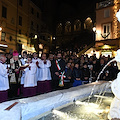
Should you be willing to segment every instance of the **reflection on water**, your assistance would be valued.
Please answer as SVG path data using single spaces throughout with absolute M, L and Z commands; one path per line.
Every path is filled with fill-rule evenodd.
M 54 110 L 48 115 L 38 119 L 39 120 L 107 120 L 107 116 L 109 111 L 110 105 L 111 102 L 113 98 L 113 94 L 107 93 L 106 94 L 104 97 L 101 98 L 103 99 L 101 105 L 97 104 L 96 105 L 96 101 L 97 97 L 102 97 L 98 95 L 94 95 L 96 96 L 91 98 L 89 103 L 88 104 L 87 100 L 82 101 L 82 102 L 78 100 L 78 101 L 75 102 L 75 103 L 68 106 L 59 110 Z

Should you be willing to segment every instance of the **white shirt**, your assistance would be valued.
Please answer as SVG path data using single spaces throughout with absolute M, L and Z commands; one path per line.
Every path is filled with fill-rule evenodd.
M 21 80 L 21 84 L 24 84 L 24 79 L 25 75 L 23 70 L 22 73 Z M 24 65 L 25 65 L 27 60 L 28 59 L 21 58 L 20 60 L 23 66 Z
M 40 63 L 41 59 L 39 58 L 33 58 L 32 61 L 36 66 L 36 62 Z M 39 74 L 39 70 L 41 70 L 37 67 L 36 77 L 36 81 L 38 81 Z
M 46 64 L 45 65 L 43 60 L 41 60 L 39 64 L 40 69 L 39 67 L 40 70 L 39 71 L 38 81 L 51 80 L 51 75 L 50 68 L 51 64 L 50 60 L 46 60 Z
M 29 65 L 31 68 L 30 67 L 30 71 L 28 67 L 24 70 L 25 72 L 24 85 L 24 87 L 32 87 L 37 86 L 36 75 L 37 68 L 36 64 L 32 63 L 30 63 Z
M 32 62 L 36 64 L 36 62 L 40 62 L 41 59 L 37 58 L 32 58 Z
M 8 75 L 6 67 L 4 64 L 0 63 L 0 91 L 3 91 L 9 89 L 9 86 Z
M 22 58 L 20 60 L 23 66 L 24 64 L 25 66 L 27 59 L 26 57 L 26 59 Z

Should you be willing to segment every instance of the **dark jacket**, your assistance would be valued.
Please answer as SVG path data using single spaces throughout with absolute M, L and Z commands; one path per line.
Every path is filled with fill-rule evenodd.
M 58 62 L 60 66 L 61 70 L 58 70 L 56 63 L 56 60 L 53 60 L 51 63 L 51 75 L 53 80 L 59 80 L 59 76 L 56 75 L 55 72 L 59 72 L 59 74 L 64 71 L 65 71 L 65 61 L 61 59 L 59 62 L 58 60 Z
M 82 75 L 81 71 L 78 67 L 78 70 L 75 66 L 72 73 L 73 77 L 73 79 L 80 78 L 81 80 Z
M 84 77 L 88 77 L 89 80 L 90 75 L 89 68 L 82 68 L 82 80 L 84 80 Z

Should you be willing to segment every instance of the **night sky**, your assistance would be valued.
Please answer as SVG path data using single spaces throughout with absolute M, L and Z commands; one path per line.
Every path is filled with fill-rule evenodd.
M 93 21 L 95 24 L 95 15 L 96 3 L 101 1 L 105 1 L 103 0 L 32 0 L 39 8 L 40 6 L 40 8 L 42 12 L 42 17 L 43 21 L 45 21 L 48 25 L 52 25 L 49 27 L 51 28 L 55 27 L 55 23 L 56 24 L 63 21 L 79 19 L 84 21 L 87 17 L 90 17 Z

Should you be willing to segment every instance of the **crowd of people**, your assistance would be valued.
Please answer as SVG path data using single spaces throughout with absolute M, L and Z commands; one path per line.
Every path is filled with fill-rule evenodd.
M 14 99 L 17 97 L 29 97 L 41 94 L 50 92 L 56 90 L 67 89 L 71 87 L 75 87 L 80 85 L 87 84 L 93 82 L 95 82 L 99 73 L 106 64 L 111 60 L 110 56 L 106 57 L 101 55 L 99 59 L 97 59 L 95 54 L 92 56 L 88 57 L 88 55 L 82 55 L 79 57 L 73 52 L 69 51 L 63 52 L 65 51 L 60 51 L 53 53 L 50 52 L 49 54 L 43 53 L 40 58 L 36 52 L 32 53 L 34 54 L 27 54 L 26 50 L 22 53 L 22 57 L 19 57 L 18 51 L 14 51 L 11 55 L 10 53 L 5 54 L 1 53 L 0 56 L 0 102 L 3 102 L 9 99 Z M 116 77 L 118 72 L 118 68 L 117 67 L 116 62 L 111 62 L 105 70 L 100 77 L 100 80 L 104 80 L 109 81 L 114 80 Z

